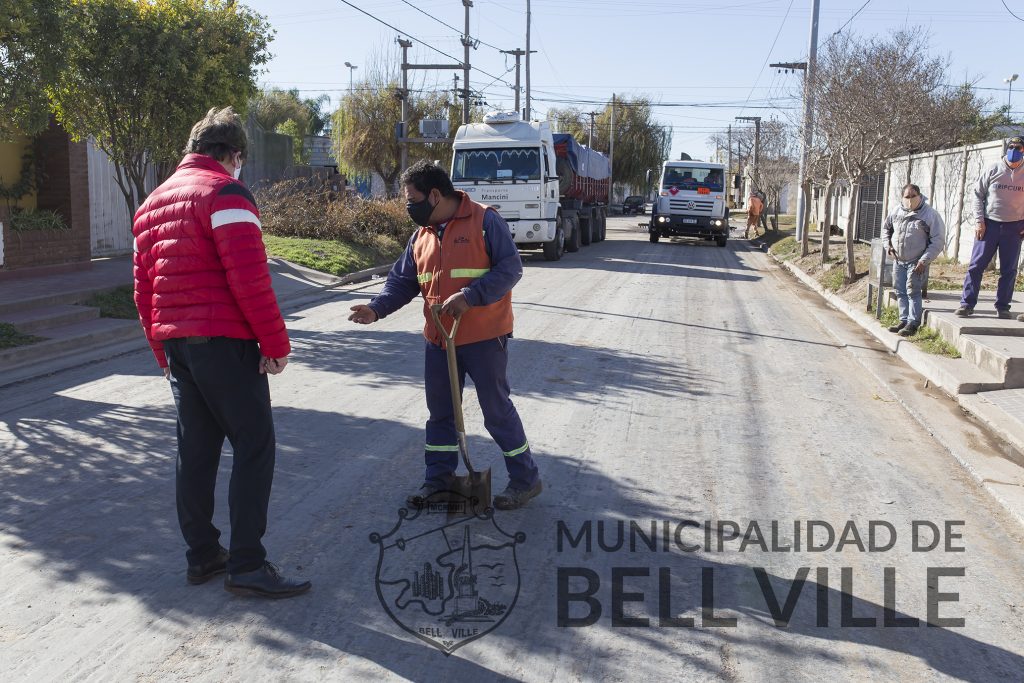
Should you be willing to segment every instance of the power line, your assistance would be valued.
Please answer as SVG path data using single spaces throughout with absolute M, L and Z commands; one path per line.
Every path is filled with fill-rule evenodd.
M 405 4 L 428 17 L 454 31 L 461 36 L 463 31 L 455 27 L 454 27 L 433 15 L 430 14 L 424 10 L 416 6 L 407 0 L 400 0 Z M 478 39 L 474 39 L 479 43 L 491 48 L 501 51 L 502 49 Z
M 400 29 L 346 0 L 339 0 L 344 4 L 356 10 L 370 18 L 403 35 L 407 36 L 411 39 L 440 54 L 461 64 L 463 60 L 457 58 L 431 45 Z M 493 78 L 497 81 L 501 81 L 501 77 L 497 77 L 492 74 L 472 65 L 471 68 L 488 77 Z M 512 87 L 507 81 L 502 81 L 507 86 Z
M 752 95 L 754 87 L 757 85 L 765 67 L 769 62 L 771 55 L 784 27 L 789 15 L 794 0 L 790 0 L 788 7 L 775 37 L 762 66 L 747 98 L 747 102 Z M 746 104 L 740 110 L 741 116 L 746 108 Z
M 830 35 L 823 43 L 822 47 L 832 40 L 836 36 L 840 34 L 866 7 L 870 4 L 871 0 L 866 0 L 862 6 L 837 30 Z
M 1006 0 L 1001 0 L 1002 3 L 1007 12 L 1016 19 L 1020 21 L 1024 21 L 1021 17 L 1015 14 L 1007 5 L 1005 1 Z

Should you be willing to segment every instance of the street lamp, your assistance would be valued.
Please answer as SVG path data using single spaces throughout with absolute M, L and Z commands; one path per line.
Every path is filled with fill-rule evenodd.
M 347 61 L 343 64 L 350 69 L 350 95 L 353 91 L 353 71 L 359 67 L 356 66 Z
M 1011 105 L 1012 87 L 1012 83 L 1018 79 L 1018 74 L 1013 74 L 1009 77 L 1004 79 L 1004 83 L 1008 83 L 1008 102 L 1007 104 L 1009 108 Z

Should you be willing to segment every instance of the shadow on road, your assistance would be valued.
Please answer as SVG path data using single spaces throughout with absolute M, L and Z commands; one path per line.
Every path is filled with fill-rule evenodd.
M 676 358 L 669 362 L 640 354 L 602 347 L 578 346 L 540 340 L 514 337 L 510 343 L 510 377 L 515 395 L 539 395 L 547 398 L 589 402 L 599 393 L 639 390 L 660 395 L 705 395 L 708 379 L 701 373 L 690 370 L 685 360 Z M 321 372 L 340 373 L 365 380 L 369 386 L 381 382 L 408 384 L 421 391 L 423 379 L 424 337 L 414 332 L 369 330 L 364 328 L 347 331 L 310 333 L 302 330 L 290 331 L 295 354 L 294 364 L 304 365 Z M 544 360 L 543 369 L 534 376 L 519 376 L 516 372 L 517 364 L 527 358 Z
M 253 646 L 319 666 L 330 677 L 336 667 L 372 663 L 401 678 L 469 681 L 502 679 L 510 669 L 525 677 L 543 677 L 545 669 L 522 669 L 516 661 L 542 662 L 591 680 L 634 678 L 638 671 L 672 677 L 666 669 L 647 671 L 643 661 L 671 662 L 672 672 L 720 676 L 726 646 L 750 648 L 766 663 L 780 656 L 806 671 L 846 656 L 833 651 L 836 644 L 862 646 L 868 659 L 892 652 L 921 661 L 926 668 L 965 681 L 1011 680 L 1024 670 L 1024 657 L 949 628 L 845 628 L 838 625 L 839 604 L 846 599 L 854 615 L 882 617 L 884 606 L 839 591 L 835 571 L 828 586 L 809 581 L 780 641 L 746 556 L 668 552 L 557 552 L 557 521 L 574 528 L 587 521 L 703 520 L 709 513 L 698 491 L 669 489 L 655 473 L 643 478 L 617 475 L 583 453 L 558 453 L 534 444 L 548 490 L 525 509 L 500 515 L 503 527 L 528 535 L 519 558 L 522 593 L 515 610 L 496 632 L 448 657 L 404 634 L 384 616 L 374 591 L 375 551 L 367 535 L 391 527 L 407 490 L 419 483 L 423 431 L 415 421 L 362 420 L 346 414 L 346 396 L 315 396 L 319 409 L 275 407 L 279 451 L 267 546 L 286 571 L 314 579 L 312 594 L 280 604 L 238 599 L 226 594 L 216 581 L 196 588 L 184 585 L 183 547 L 174 513 L 174 417 L 169 395 L 160 407 L 137 407 L 57 395 L 3 412 L 0 427 L 11 446 L 0 457 L 4 496 L 0 506 L 0 524 L 9 550 L 35 564 L 38 574 L 23 575 L 10 588 L 15 593 L 29 584 L 34 597 L 50 577 L 95 601 L 98 595 L 123 596 L 155 617 L 151 636 L 185 641 L 198 633 L 246 627 Z M 689 372 L 613 351 L 519 340 L 512 354 L 543 353 L 553 357 L 550 374 L 515 390 L 569 401 L 582 400 L 597 377 L 611 390 L 641 389 L 679 396 L 680 386 L 700 382 Z M 310 335 L 295 331 L 305 364 L 326 372 L 347 372 L 378 382 L 400 370 L 399 381 L 418 385 L 423 340 L 414 333 Z M 658 568 L 671 568 L 671 616 L 701 616 L 701 569 L 714 570 L 716 616 L 738 618 L 737 629 L 611 627 L 610 572 L 619 565 L 649 570 L 652 580 L 631 579 L 626 589 L 645 591 L 648 606 L 631 602 L 626 609 L 657 622 Z M 581 566 L 599 573 L 604 615 L 587 629 L 557 627 L 557 570 L 561 566 Z M 62 600 L 36 601 L 30 617 L 21 601 L 8 603 L 8 618 L 39 627 L 14 645 L 25 648 L 44 631 L 47 618 L 60 625 L 69 592 L 57 585 Z M 225 454 L 218 493 L 218 521 L 225 532 L 227 470 L 232 458 Z M 471 661 L 496 642 L 508 658 L 494 668 Z M 765 579 L 783 603 L 793 577 L 769 571 Z M 819 597 L 832 607 L 829 627 L 818 627 L 815 606 Z M 116 624 L 107 607 L 78 603 L 80 610 Z M 202 656 L 185 659 L 188 670 L 201 677 L 205 665 Z M 876 672 L 907 665 L 895 657 L 871 666 Z M 101 363 L 87 382 L 109 376 L 110 366 Z M 481 459 L 495 469 L 496 482 L 504 482 L 499 459 Z M 89 653 L 67 652 L 61 656 L 89 658 Z M 39 656 L 56 645 L 39 643 Z

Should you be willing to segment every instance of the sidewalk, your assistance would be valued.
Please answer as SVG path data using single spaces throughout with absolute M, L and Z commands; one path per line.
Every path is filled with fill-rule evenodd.
M 1005 443 L 1003 460 L 980 456 L 970 448 L 955 448 L 945 443 L 948 450 L 980 485 L 1020 521 L 1024 524 L 1024 388 L 1005 388 L 1021 386 L 1016 368 L 1010 366 L 1018 343 L 1024 341 L 1024 324 L 1017 321 L 998 320 L 994 314 L 994 294 L 986 292 L 980 296 L 975 316 L 965 319 L 956 318 L 951 312 L 959 304 L 959 292 L 934 292 L 925 301 L 925 324 L 939 330 L 944 338 L 959 349 L 964 357 L 957 359 L 927 353 L 910 341 L 887 331 L 874 316 L 827 290 L 815 279 L 796 266 L 769 253 L 776 262 L 872 336 L 924 378 L 926 387 L 933 385 L 939 388 L 969 414 Z M 899 402 L 930 432 L 934 434 L 941 417 L 935 415 L 914 398 L 901 398 Z M 1002 356 L 1004 377 L 997 376 L 993 368 L 980 366 L 979 361 L 992 359 L 996 355 L 988 351 L 971 357 L 972 349 L 997 347 L 1002 340 L 1009 340 L 1006 345 L 1012 350 Z M 1013 300 L 1015 311 L 1024 310 L 1019 293 Z M 897 397 L 905 388 L 889 387 Z M 828 319 L 818 318 L 828 328 Z
M 68 273 L 7 279 L 0 287 L 0 322 L 12 323 L 18 331 L 43 338 L 32 344 L 0 350 L 0 387 L 149 347 L 138 321 L 134 319 L 100 318 L 99 309 L 83 305 L 91 296 L 133 284 L 131 257 L 95 259 L 90 269 Z M 269 262 L 275 292 L 282 310 L 293 311 L 324 298 L 325 291 L 387 273 L 391 264 L 339 277 L 324 274 L 281 259 L 271 258 Z

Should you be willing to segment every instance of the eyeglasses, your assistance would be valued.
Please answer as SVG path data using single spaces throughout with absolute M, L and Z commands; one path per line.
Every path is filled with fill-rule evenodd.
M 1007 149 L 1024 150 L 1024 146 L 1015 144 L 1013 145 L 1009 145 Z

